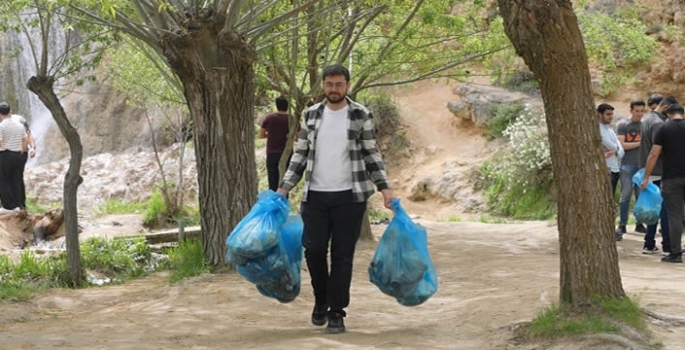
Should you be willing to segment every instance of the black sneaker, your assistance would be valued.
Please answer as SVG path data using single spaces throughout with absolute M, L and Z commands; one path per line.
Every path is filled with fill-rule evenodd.
M 635 230 L 634 231 L 638 233 L 646 233 L 646 227 L 642 224 L 640 223 L 635 226 Z
M 627 233 L 625 225 L 619 225 L 616 230 L 615 232 L 617 236 L 620 235 L 626 234 Z
M 682 263 L 682 253 L 678 254 L 674 254 L 672 253 L 667 256 L 663 257 L 661 260 L 662 262 L 675 263 Z
M 616 233 L 615 236 L 616 241 L 622 241 L 623 238 L 621 237 L 624 235 Z
M 328 315 L 328 320 L 327 333 L 334 334 L 340 334 L 345 332 L 345 327 L 343 317 L 344 319 L 344 312 L 335 312 L 331 311 Z
M 316 326 L 322 326 L 326 325 L 327 321 L 328 306 L 326 305 L 315 305 L 315 306 L 312 312 L 311 319 L 312 324 Z

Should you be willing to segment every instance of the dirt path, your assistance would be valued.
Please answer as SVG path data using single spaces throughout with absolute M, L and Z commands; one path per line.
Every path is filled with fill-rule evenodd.
M 406 308 L 381 293 L 368 280 L 367 267 L 375 247 L 368 243 L 360 244 L 356 258 L 349 315 L 346 321 L 348 333 L 341 335 L 329 335 L 308 323 L 313 300 L 307 274 L 304 270 L 302 293 L 293 303 L 282 304 L 259 295 L 253 286 L 235 274 L 205 275 L 170 287 L 164 273 L 122 285 L 78 290 L 57 290 L 41 295 L 26 303 L 0 303 L 0 349 L 373 349 L 548 349 L 547 344 L 516 345 L 510 325 L 529 320 L 558 298 L 558 256 L 555 227 L 540 222 L 514 225 L 491 225 L 471 222 L 457 223 L 421 222 L 428 228 L 431 253 L 439 273 L 439 292 L 420 307 Z M 669 274 L 683 275 L 685 267 L 661 264 L 656 256 L 639 255 L 640 237 L 629 235 L 619 245 L 623 283 L 629 294 L 638 296 L 642 305 L 650 310 L 685 316 L 685 284 L 668 282 Z M 683 327 L 650 326 L 666 349 L 682 349 Z M 594 349 L 590 342 L 555 345 L 554 349 Z M 617 349 L 621 348 L 604 345 L 595 349 Z M 384 226 L 375 226 L 375 233 L 379 235 Z

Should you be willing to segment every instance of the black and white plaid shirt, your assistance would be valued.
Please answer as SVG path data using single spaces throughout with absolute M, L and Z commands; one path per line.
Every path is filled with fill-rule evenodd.
M 366 107 L 347 98 L 349 126 L 348 133 L 348 146 L 352 171 L 352 185 L 353 201 L 362 202 L 369 198 L 374 192 L 374 183 L 379 190 L 388 189 L 389 185 L 382 157 L 376 147 L 372 114 Z M 280 187 L 290 191 L 299 182 L 306 169 L 303 201 L 307 201 L 307 194 L 312 173 L 315 166 L 315 142 L 321 123 L 326 100 L 312 106 L 305 111 L 294 153 L 286 173 Z

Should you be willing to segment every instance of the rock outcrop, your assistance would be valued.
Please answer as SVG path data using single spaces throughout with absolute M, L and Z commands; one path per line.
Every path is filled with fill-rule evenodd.
M 471 122 L 480 127 L 485 125 L 493 118 L 492 111 L 493 106 L 499 104 L 522 103 L 541 104 L 541 100 L 519 92 L 515 92 L 494 86 L 463 83 L 453 92 L 460 97 L 458 101 L 448 103 L 447 107 L 459 120 L 463 120 Z

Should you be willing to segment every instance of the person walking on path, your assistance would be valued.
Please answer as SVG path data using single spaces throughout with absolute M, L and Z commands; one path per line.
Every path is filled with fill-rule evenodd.
M 6 213 L 21 209 L 25 195 L 20 192 L 23 190 L 23 178 L 24 160 L 22 154 L 27 147 L 27 138 L 25 128 L 21 125 L 12 120 L 10 106 L 3 101 L 0 105 L 0 117 L 2 120 L 0 123 L 0 201 L 3 205 L 0 209 L 0 214 Z
M 277 112 L 267 115 L 262 122 L 258 135 L 259 139 L 267 139 L 266 152 L 266 163 L 268 183 L 269 189 L 276 191 L 278 187 L 280 178 L 279 171 L 279 166 L 280 160 L 285 150 L 289 131 L 289 117 L 288 113 L 289 103 L 282 95 L 275 100 Z
M 322 76 L 325 99 L 307 109 L 302 122 L 295 151 L 278 192 L 285 195 L 298 183 L 304 172 L 305 180 L 301 210 L 304 227 L 302 240 L 315 298 L 315 304 L 311 316 L 311 322 L 319 327 L 327 324 L 328 333 L 344 333 L 345 329 L 343 318 L 347 316 L 345 310 L 350 301 L 350 287 L 355 246 L 360 234 L 367 199 L 373 194 L 375 185 L 382 194 L 385 206 L 390 209 L 390 201 L 395 198 L 389 185 L 383 160 L 376 146 L 372 113 L 365 107 L 346 96 L 350 85 L 350 72 L 340 64 L 324 68 Z M 327 260 L 329 241 L 331 258 L 330 273 Z
M 646 103 L 642 100 L 635 100 L 630 102 L 630 111 L 631 115 L 629 119 L 621 121 L 617 127 L 617 136 L 620 143 L 624 150 L 624 155 L 621 159 L 620 172 L 620 181 L 621 187 L 619 205 L 619 224 L 616 230 L 616 237 L 621 236 L 626 233 L 626 226 L 628 218 L 630 206 L 630 200 L 633 193 L 637 199 L 639 192 L 639 187 L 632 182 L 632 177 L 638 170 L 638 155 L 641 136 L 641 121 L 645 113 Z M 646 234 L 646 229 L 644 225 L 638 221 L 635 227 L 635 232 Z M 644 253 L 653 253 L 653 250 L 643 250 Z
M 674 97 L 670 96 L 661 100 L 655 110 L 651 111 L 642 121 L 641 132 L 641 139 L 638 156 L 639 168 L 645 168 L 647 164 L 647 158 L 651 152 L 656 134 L 667 118 L 664 113 L 670 105 L 678 104 Z M 661 223 L 662 247 L 662 254 L 667 254 L 671 249 L 669 230 L 669 222 L 666 207 L 662 206 L 659 220 Z M 647 233 L 645 234 L 643 250 L 649 250 L 654 251 L 656 244 L 655 238 L 657 230 L 658 223 L 647 226 Z M 660 156 L 655 159 L 655 164 L 652 171 L 650 171 L 648 180 L 653 182 L 657 186 L 661 187 L 662 165 L 662 160 Z
M 645 175 L 640 188 L 645 189 L 661 155 L 662 165 L 661 187 L 663 199 L 663 204 L 668 214 L 668 222 L 670 238 L 670 248 L 669 255 L 662 257 L 661 262 L 682 263 L 682 249 L 681 245 L 683 226 L 683 217 L 685 194 L 685 121 L 684 117 L 685 111 L 680 104 L 670 104 L 666 112 L 669 119 L 655 133 L 654 142 L 648 157 L 645 170 Z

